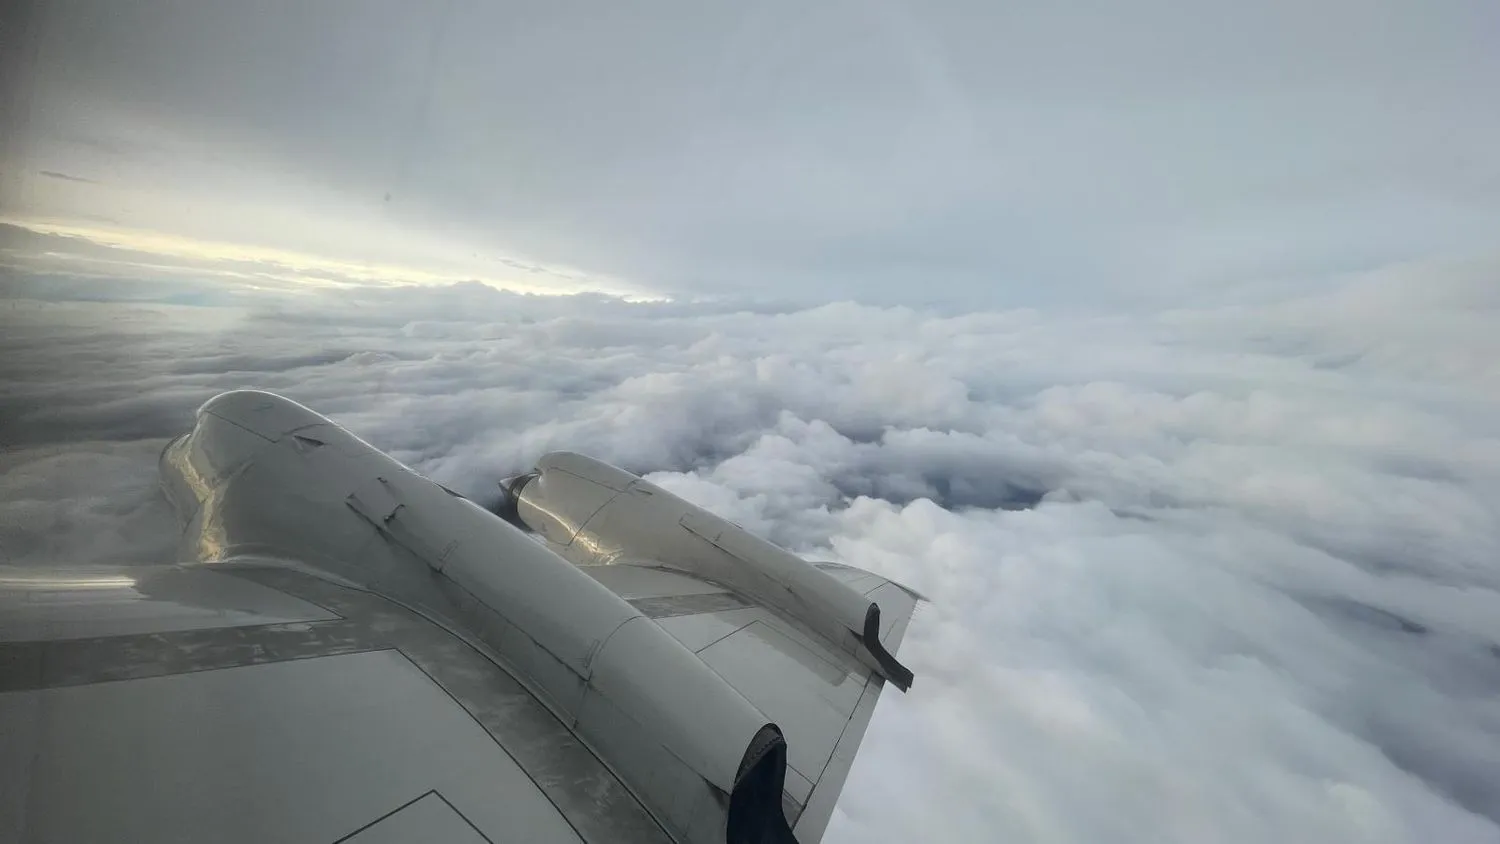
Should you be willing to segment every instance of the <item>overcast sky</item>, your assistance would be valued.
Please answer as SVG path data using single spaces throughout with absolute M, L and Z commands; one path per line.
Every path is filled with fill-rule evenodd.
M 151 233 L 158 251 L 253 248 L 426 280 L 472 277 L 506 285 L 648 293 L 1010 304 L 1244 298 L 1399 261 L 1488 252 L 1500 230 L 1500 6 L 1487 0 L 1068 3 L 921 2 L 709 3 L 104 2 L 63 0 L 9 11 L 7 106 L 3 211 L 8 218 L 118 242 Z

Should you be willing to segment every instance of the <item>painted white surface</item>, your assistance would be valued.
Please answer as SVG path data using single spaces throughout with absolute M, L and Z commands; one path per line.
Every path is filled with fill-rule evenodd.
M 343 844 L 442 844 L 487 844 L 484 838 L 461 816 L 433 792 L 424 796 L 340 843 Z
M 0 840 L 40 844 L 93 841 L 335 841 L 426 791 L 436 789 L 493 839 L 575 844 L 580 840 L 535 785 L 477 723 L 409 661 L 391 650 L 75 687 L 0 694 L 0 723 L 6 724 L 0 792 L 26 795 L 20 805 L 5 805 Z

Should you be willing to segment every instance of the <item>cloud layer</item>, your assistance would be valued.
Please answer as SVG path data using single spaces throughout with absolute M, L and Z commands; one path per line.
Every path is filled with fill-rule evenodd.
M 927 595 L 902 651 L 920 678 L 911 694 L 883 699 L 828 836 L 828 841 L 1500 841 L 1500 383 L 1495 264 L 1397 266 L 1315 295 L 1250 306 L 1092 317 L 1017 310 L 958 315 L 850 304 L 729 312 L 705 305 L 516 296 L 477 285 L 308 292 L 222 288 L 212 305 L 175 305 L 186 282 L 76 281 L 62 301 L 7 298 L 0 341 L 0 549 L 12 563 L 154 561 L 171 554 L 171 515 L 155 493 L 154 454 L 214 392 L 247 385 L 303 400 L 443 483 L 480 499 L 548 448 L 575 448 L 624 465 L 809 557 L 843 560 L 902 580 Z M 5 286 L 13 297 L 46 289 L 11 271 Z

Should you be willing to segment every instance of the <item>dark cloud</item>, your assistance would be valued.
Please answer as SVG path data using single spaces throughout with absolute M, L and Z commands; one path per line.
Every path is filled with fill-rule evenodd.
M 1500 450 L 1492 267 L 1433 263 L 1353 278 L 1333 291 L 1230 307 L 1091 317 L 1022 311 L 955 313 L 847 304 L 740 311 L 704 303 L 633 304 L 600 296 L 536 298 L 473 285 L 320 291 L 223 289 L 229 305 L 10 300 L 1 343 L 0 545 L 13 563 L 144 561 L 169 556 L 173 525 L 155 490 L 155 454 L 206 397 L 242 385 L 276 390 L 310 404 L 454 490 L 492 501 L 496 483 L 554 447 L 583 450 L 632 469 L 809 557 L 857 564 L 902 580 L 928 596 L 902 651 L 921 676 L 912 694 L 882 703 L 827 840 L 1242 841 L 1493 841 L 1500 837 L 1500 486 Z
M 87 184 L 99 184 L 96 180 L 60 172 L 47 170 L 39 170 L 38 174 L 48 178 Z
M 178 362 L 171 369 L 172 373 L 185 375 L 202 374 L 221 375 L 239 373 L 258 375 L 265 373 L 283 373 L 307 367 L 325 366 L 349 359 L 354 353 L 349 350 L 332 349 L 297 355 L 254 355 L 244 354 L 210 355 Z M 372 363 L 385 362 L 383 358 L 367 361 Z
M 26 398 L 0 400 L 0 417 L 6 420 L 0 427 L 0 440 L 15 448 L 80 440 L 129 441 L 173 436 L 191 424 L 193 405 L 191 398 L 180 398 L 174 405 L 162 397 L 109 399 L 103 390 L 91 401 L 74 401 L 43 407 L 36 399 Z

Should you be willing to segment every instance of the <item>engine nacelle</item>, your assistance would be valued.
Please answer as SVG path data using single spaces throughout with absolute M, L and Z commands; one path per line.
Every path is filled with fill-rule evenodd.
M 790 617 L 847 652 L 904 691 L 911 685 L 913 673 L 894 658 L 880 638 L 880 610 L 878 605 L 810 563 L 630 473 L 593 458 L 570 452 L 545 454 L 534 472 L 506 481 L 507 502 L 523 525 L 541 535 L 552 548 L 577 565 L 600 565 L 618 562 L 645 562 L 679 570 L 731 588 Z
M 677 841 L 783 841 L 791 839 L 781 800 L 786 767 L 786 744 L 778 726 L 682 644 L 619 596 L 481 507 L 414 472 L 313 411 L 282 397 L 255 391 L 235 391 L 215 397 L 200 408 L 193 430 L 166 446 L 160 460 L 163 485 L 185 523 L 183 556 L 199 562 L 264 561 L 307 566 L 400 602 L 480 641 L 629 785 Z M 539 491 L 566 482 L 553 478 L 538 486 Z

